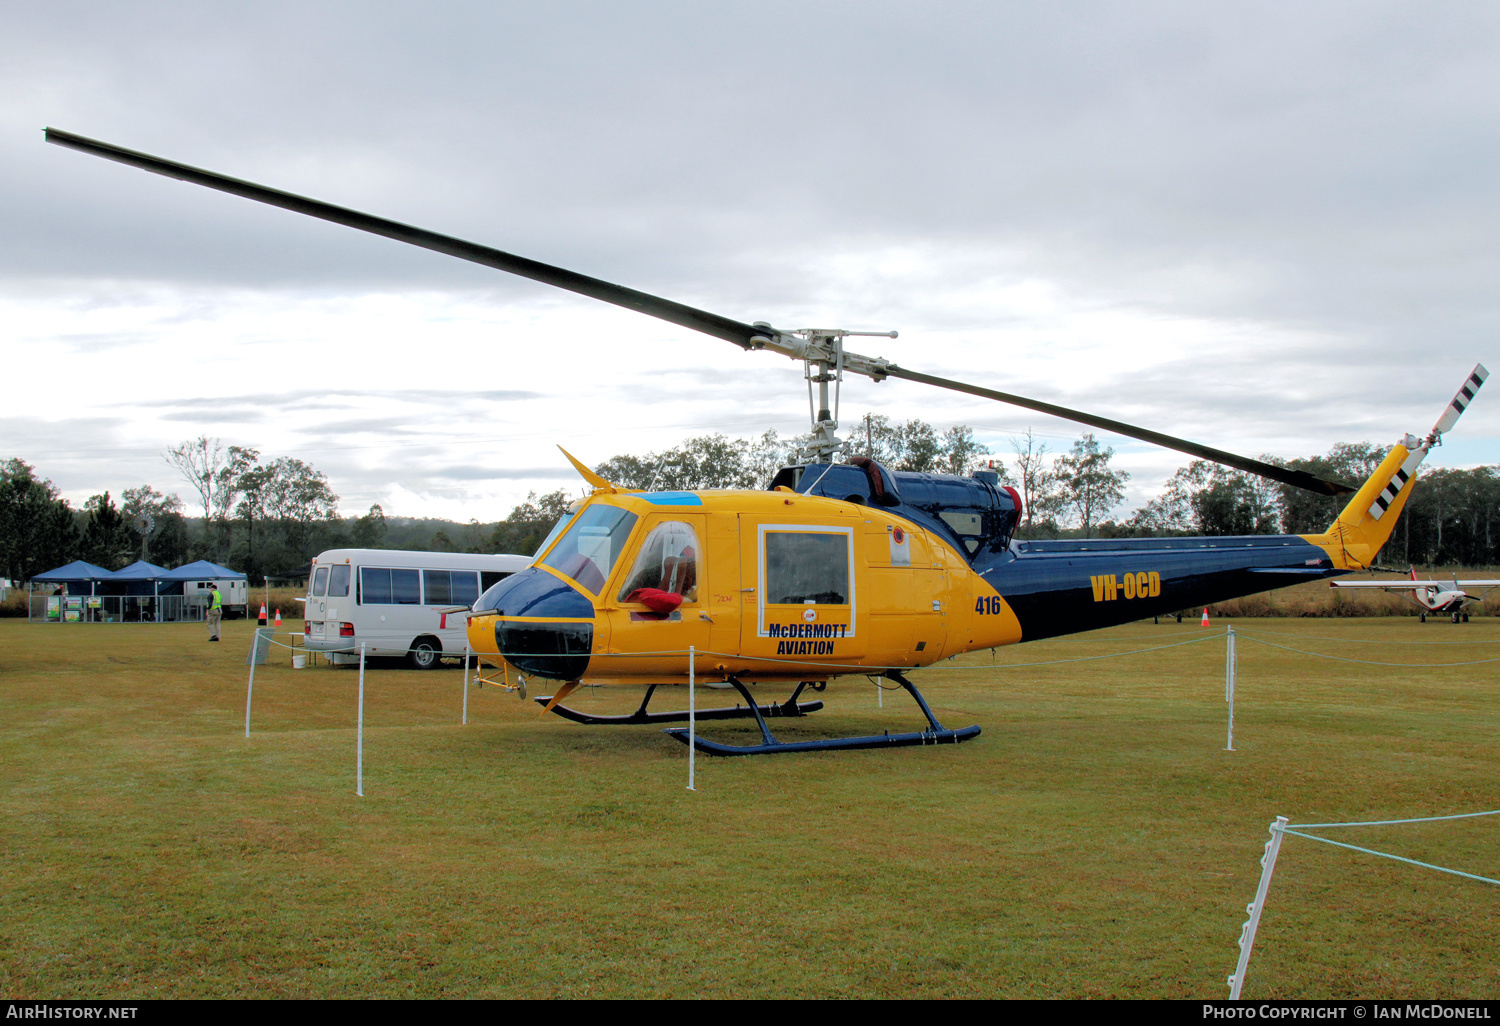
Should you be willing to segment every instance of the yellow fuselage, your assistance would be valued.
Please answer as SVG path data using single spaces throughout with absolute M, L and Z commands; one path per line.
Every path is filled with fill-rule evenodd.
M 630 493 L 597 493 L 588 503 L 614 505 L 639 517 L 602 587 L 594 590 L 545 563 L 544 551 L 529 572 L 547 573 L 591 600 L 593 616 L 568 619 L 592 625 L 592 651 L 583 675 L 590 680 L 648 680 L 669 683 L 686 679 L 688 649 L 694 649 L 696 673 L 712 678 L 732 674 L 746 680 L 821 679 L 866 668 L 923 666 L 972 649 L 1013 644 L 1021 639 L 1021 627 L 1005 603 L 948 544 L 911 522 L 870 506 L 782 491 L 710 491 L 693 493 L 694 505 L 662 505 Z M 701 541 L 695 593 L 666 619 L 655 618 L 642 603 L 626 601 L 620 591 L 652 529 L 666 521 L 686 523 Z M 768 539 L 774 553 L 778 537 L 808 535 L 847 550 L 851 575 L 846 594 L 832 601 L 780 602 L 766 592 Z M 468 634 L 472 649 L 497 661 L 496 621 L 556 623 L 557 617 L 505 616 L 488 611 L 471 617 Z

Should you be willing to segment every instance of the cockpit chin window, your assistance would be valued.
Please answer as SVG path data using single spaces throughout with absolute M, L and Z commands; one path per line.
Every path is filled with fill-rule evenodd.
M 653 527 L 643 543 L 641 551 L 619 594 L 619 601 L 632 601 L 628 597 L 640 589 L 653 589 L 682 596 L 684 602 L 691 603 L 697 601 L 698 563 L 699 543 L 694 530 L 689 524 L 679 521 L 664 521 Z
M 620 508 L 606 505 L 595 505 L 587 508 L 578 515 L 549 553 L 540 561 L 541 565 L 551 567 L 568 577 L 593 594 L 599 594 L 637 520 L 636 515 Z

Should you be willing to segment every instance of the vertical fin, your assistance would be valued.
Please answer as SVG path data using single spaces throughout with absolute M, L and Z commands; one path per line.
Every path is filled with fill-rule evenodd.
M 1344 569 L 1362 569 L 1369 566 L 1389 538 L 1410 495 L 1418 469 L 1431 448 L 1441 444 L 1442 435 L 1454 426 L 1488 376 L 1488 370 L 1481 364 L 1475 367 L 1425 440 L 1409 435 L 1391 449 L 1378 468 L 1360 488 L 1324 535 L 1303 536 L 1329 553 L 1335 566 Z

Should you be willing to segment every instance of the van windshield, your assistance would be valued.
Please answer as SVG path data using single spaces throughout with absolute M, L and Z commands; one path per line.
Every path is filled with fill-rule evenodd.
M 571 578 L 596 596 L 603 587 L 637 520 L 636 515 L 620 508 L 606 505 L 595 505 L 586 508 L 576 517 L 550 553 L 539 562 Z

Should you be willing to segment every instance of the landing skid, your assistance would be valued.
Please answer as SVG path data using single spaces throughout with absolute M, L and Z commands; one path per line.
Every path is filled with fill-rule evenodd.
M 625 715 L 599 715 L 587 713 L 559 704 L 553 707 L 551 711 L 569 720 L 588 725 L 619 724 L 624 725 L 689 722 L 690 714 L 685 710 L 653 713 L 646 710 L 655 690 L 659 685 L 649 685 L 640 707 L 633 713 Z M 723 720 L 727 719 L 800 716 L 823 709 L 824 704 L 821 699 L 793 704 L 797 695 L 784 704 L 757 705 L 745 694 L 754 710 L 739 705 L 729 708 L 717 708 L 697 710 L 693 718 L 697 720 Z M 534 701 L 544 706 L 551 700 L 551 696 L 539 696 Z
M 977 737 L 982 729 L 976 725 L 955 730 L 942 727 L 919 692 L 911 682 L 895 671 L 889 671 L 884 675 L 901 685 L 916 701 L 927 719 L 932 730 L 895 734 L 885 734 L 801 742 L 781 742 L 774 738 L 758 711 L 755 715 L 764 742 L 757 745 L 728 745 L 694 736 L 690 741 L 696 749 L 710 755 L 729 756 L 771 754 L 777 753 L 899 747 L 919 745 L 954 744 Z M 728 680 L 744 697 L 752 709 L 759 709 L 741 682 L 731 675 Z M 663 731 L 685 744 L 690 744 L 688 729 L 670 728 Z M 795 692 L 788 704 L 798 697 Z

